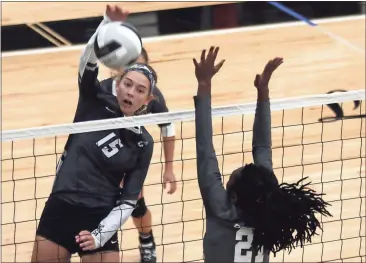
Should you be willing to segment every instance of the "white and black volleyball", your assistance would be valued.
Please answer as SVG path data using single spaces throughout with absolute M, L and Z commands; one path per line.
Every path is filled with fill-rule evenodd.
M 94 50 L 97 57 L 99 61 L 107 67 L 113 69 L 118 69 L 122 67 L 125 67 L 135 62 L 141 53 L 142 47 L 142 43 L 141 38 L 138 33 L 136 29 L 131 25 L 126 23 L 120 22 L 110 22 L 100 27 L 97 33 L 96 38 L 94 44 Z

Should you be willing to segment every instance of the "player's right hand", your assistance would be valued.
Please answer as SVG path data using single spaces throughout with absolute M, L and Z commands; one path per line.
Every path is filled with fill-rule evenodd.
M 129 14 L 129 11 L 127 10 L 122 10 L 119 6 L 115 5 L 114 6 L 108 5 L 107 4 L 106 11 L 106 16 L 112 21 L 120 21 L 124 22 L 126 21 Z
M 254 86 L 258 89 L 267 89 L 268 87 L 269 82 L 273 72 L 283 63 L 283 58 L 281 57 L 276 57 L 268 62 L 265 67 L 261 75 L 257 74 L 254 81 Z

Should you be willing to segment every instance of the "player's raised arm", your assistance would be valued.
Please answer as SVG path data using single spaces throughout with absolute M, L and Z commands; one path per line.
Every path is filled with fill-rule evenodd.
M 114 21 L 126 21 L 128 15 L 128 11 L 124 11 L 117 6 L 113 6 L 107 5 L 106 11 L 103 19 L 96 31 L 89 40 L 86 45 L 82 52 L 80 59 L 78 77 L 79 88 L 82 93 L 86 94 L 91 93 L 95 93 L 96 91 L 95 86 L 99 85 L 97 78 L 98 74 L 98 70 L 97 57 L 94 50 L 94 44 L 98 31 L 101 27 L 109 22 Z
M 207 55 L 205 50 L 202 51 L 200 62 L 193 60 L 195 67 L 195 73 L 198 83 L 198 87 L 197 96 L 194 97 L 195 109 L 196 144 L 198 182 L 202 197 L 207 211 L 216 214 L 220 214 L 225 213 L 225 206 L 227 198 L 226 192 L 223 186 L 216 156 L 214 150 L 212 138 L 213 133 L 212 128 L 211 105 L 211 79 L 220 69 L 224 62 L 224 60 L 215 66 L 215 62 L 219 49 L 219 48 L 211 47 Z
M 270 170 L 273 170 L 272 160 L 271 141 L 271 114 L 269 96 L 269 90 L 268 85 L 272 74 L 283 62 L 283 58 L 275 58 L 267 63 L 261 75 L 256 75 L 254 84 L 257 89 L 257 104 L 254 123 L 253 128 L 253 133 L 252 150 L 254 162 L 256 164 L 264 167 Z

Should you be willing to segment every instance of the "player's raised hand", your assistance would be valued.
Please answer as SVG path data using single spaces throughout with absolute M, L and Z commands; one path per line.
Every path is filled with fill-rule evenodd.
M 267 89 L 270 80 L 273 72 L 283 63 L 283 58 L 279 57 L 276 57 L 268 62 L 265 67 L 261 75 L 257 74 L 254 81 L 254 86 L 258 89 L 263 89 L 263 88 Z
M 202 50 L 200 59 L 199 63 L 194 57 L 193 62 L 195 66 L 195 75 L 199 84 L 202 85 L 209 85 L 210 87 L 212 77 L 220 70 L 223 65 L 225 61 L 226 60 L 222 60 L 217 64 L 215 66 L 216 59 L 219 51 L 219 47 L 215 47 L 211 46 L 207 55 L 206 54 L 206 50 Z
M 111 6 L 112 5 L 107 5 L 106 10 L 106 14 L 111 21 L 120 21 L 124 22 L 126 21 L 129 14 L 129 11 L 121 9 L 119 6 L 115 5 Z

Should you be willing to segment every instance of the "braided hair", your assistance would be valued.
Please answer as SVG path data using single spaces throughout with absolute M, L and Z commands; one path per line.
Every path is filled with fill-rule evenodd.
M 311 242 L 311 238 L 316 234 L 317 227 L 322 230 L 320 223 L 316 217 L 316 213 L 326 216 L 332 216 L 325 207 L 330 205 L 321 198 L 323 194 L 319 194 L 307 187 L 311 183 L 302 184 L 307 177 L 302 179 L 295 183 L 291 184 L 286 183 L 278 184 L 277 180 L 273 172 L 263 167 L 252 164 L 248 164 L 238 171 L 237 178 L 228 191 L 229 194 L 235 193 L 237 198 L 235 203 L 241 212 L 241 216 L 247 226 L 253 228 L 253 236 L 252 247 L 257 251 L 263 249 L 267 251 L 271 251 L 275 254 L 281 250 L 286 250 L 290 253 L 292 249 L 299 245 L 302 247 L 305 242 Z

